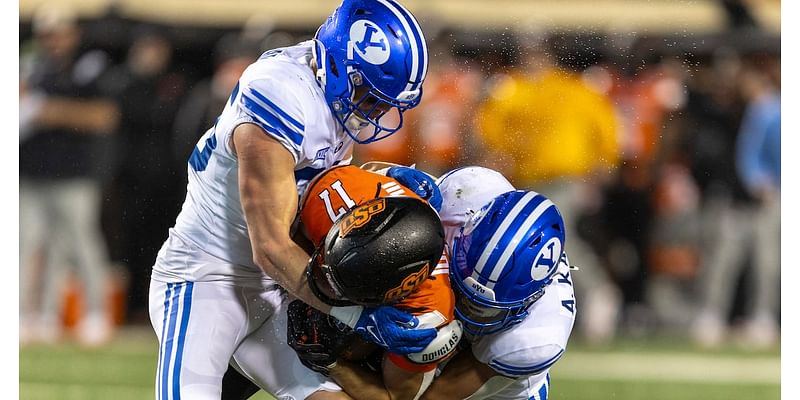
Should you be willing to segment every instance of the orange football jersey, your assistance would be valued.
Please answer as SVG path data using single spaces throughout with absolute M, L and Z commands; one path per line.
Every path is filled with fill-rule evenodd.
M 420 199 L 415 193 L 401 185 L 394 179 L 383 175 L 361 169 L 351 165 L 333 167 L 321 173 L 310 182 L 301 202 L 301 211 L 300 218 L 305 233 L 309 240 L 316 246 L 323 240 L 334 223 L 350 209 L 367 201 L 379 197 L 406 196 Z
M 314 246 L 318 246 L 335 222 L 350 209 L 371 199 L 378 197 L 407 196 L 420 199 L 413 191 L 399 184 L 395 179 L 350 165 L 335 167 L 325 171 L 313 179 L 300 202 L 301 206 L 300 219 L 303 231 Z M 421 327 L 427 328 L 444 326 L 454 319 L 454 295 L 450 286 L 448 257 L 446 249 L 430 277 L 408 296 L 393 306 L 411 313 L 419 318 Z M 404 356 L 389 354 L 389 359 L 400 368 L 414 372 L 432 370 L 437 363 L 418 364 Z
M 398 308 L 409 312 L 419 318 L 421 328 L 441 327 L 451 322 L 454 318 L 454 308 L 455 302 L 454 295 L 451 289 L 449 278 L 449 265 L 447 251 L 445 246 L 445 250 L 430 278 L 421 285 L 413 292 L 394 306 Z M 389 360 L 402 369 L 413 372 L 426 372 L 434 369 L 439 361 L 444 361 L 445 357 L 434 362 L 424 363 L 418 363 L 405 356 L 392 353 L 388 353 Z M 455 348 L 450 348 L 447 352 L 452 352 Z M 440 332 L 439 336 L 445 334 Z

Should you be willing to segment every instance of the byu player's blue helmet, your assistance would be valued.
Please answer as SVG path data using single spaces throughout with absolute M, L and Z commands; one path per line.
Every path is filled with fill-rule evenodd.
M 316 76 L 324 91 L 326 99 L 336 118 L 352 138 L 359 143 L 368 143 L 387 137 L 401 128 L 403 112 L 419 104 L 422 94 L 422 84 L 426 75 L 428 63 L 427 45 L 421 29 L 415 17 L 404 7 L 394 0 L 345 0 L 319 28 L 315 36 L 314 55 L 317 69 Z M 384 126 L 380 120 L 393 107 L 399 115 L 395 126 Z M 375 128 L 373 134 L 366 138 L 358 137 L 359 131 L 371 125 Z
M 486 335 L 500 331 L 522 321 L 528 313 L 528 308 L 544 294 L 545 287 L 550 283 L 562 256 L 565 241 L 564 222 L 556 206 L 543 195 L 530 191 L 510 191 L 499 196 L 470 217 L 453 240 L 453 254 L 450 272 L 452 285 L 456 295 L 456 316 L 463 322 L 465 331 L 474 336 Z

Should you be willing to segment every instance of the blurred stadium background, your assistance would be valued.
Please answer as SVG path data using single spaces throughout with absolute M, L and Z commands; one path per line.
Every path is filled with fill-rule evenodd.
M 416 165 L 436 174 L 460 165 L 481 164 L 502 170 L 517 186 L 541 191 L 557 201 L 571 227 L 566 244 L 576 271 L 578 319 L 567 353 L 554 369 L 552 399 L 780 399 L 780 199 L 780 138 L 781 2 L 777 0 L 498 0 L 405 0 L 423 26 L 432 56 L 422 104 L 410 115 L 402 134 L 357 150 L 356 161 L 381 160 Z M 242 70 L 264 50 L 306 40 L 339 2 L 335 0 L 260 1 L 240 0 L 22 0 L 19 4 L 20 72 L 20 208 L 32 199 L 46 197 L 62 182 L 79 176 L 98 188 L 97 207 L 78 207 L 96 219 L 99 231 L 90 247 L 98 249 L 109 277 L 102 279 L 102 316 L 92 311 L 91 280 L 81 279 L 81 266 L 66 257 L 48 264 L 41 242 L 20 234 L 20 323 L 19 382 L 21 399 L 150 399 L 158 346 L 146 313 L 150 267 L 183 201 L 186 161 L 194 143 L 213 122 Z M 39 60 L 45 54 L 74 53 L 71 74 L 52 70 L 52 76 L 67 76 L 58 102 L 41 94 Z M 777 152 L 756 142 L 753 131 L 774 133 L 777 110 Z M 70 139 L 41 142 L 56 129 L 71 130 Z M 778 166 L 777 181 L 757 168 L 764 166 Z M 23 193 L 26 184 L 35 184 L 39 192 Z

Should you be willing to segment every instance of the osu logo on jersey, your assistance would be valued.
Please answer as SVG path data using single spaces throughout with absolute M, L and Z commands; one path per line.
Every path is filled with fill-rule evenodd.
M 385 199 L 380 198 L 375 201 L 373 201 L 353 209 L 352 213 L 345 218 L 342 222 L 339 236 L 343 238 L 353 229 L 364 225 L 371 220 L 372 217 L 382 212 L 385 208 Z
M 430 270 L 430 264 L 426 263 L 424 267 L 418 271 L 408 276 L 396 287 L 386 292 L 384 299 L 387 302 L 392 302 L 404 298 L 410 294 L 428 278 Z

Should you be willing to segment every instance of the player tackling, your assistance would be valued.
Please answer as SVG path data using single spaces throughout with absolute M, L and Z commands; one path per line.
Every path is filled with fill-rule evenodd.
M 463 350 L 451 359 L 422 398 L 427 399 L 525 399 L 546 400 L 550 391 L 549 370 L 563 356 L 575 319 L 576 305 L 568 261 L 563 251 L 565 239 L 564 223 L 556 205 L 540 194 L 529 191 L 517 191 L 499 172 L 479 167 L 468 167 L 449 172 L 436 180 L 443 199 L 441 217 L 448 243 L 452 250 L 450 275 L 456 298 L 456 316 L 463 323 L 465 335 Z
M 414 16 L 394 0 L 345 0 L 318 30 L 313 40 L 266 52 L 244 72 L 214 126 L 201 137 L 189 160 L 187 195 L 181 211 L 157 257 L 151 277 L 149 306 L 152 325 L 160 343 L 155 392 L 157 399 L 219 399 L 222 379 L 233 354 L 247 342 L 250 334 L 272 318 L 291 295 L 347 323 L 352 328 L 367 332 L 370 340 L 400 354 L 423 350 L 436 334 L 435 329 L 407 329 L 417 324 L 416 317 L 389 307 L 332 307 L 318 300 L 308 287 L 304 273 L 310 255 L 290 239 L 290 227 L 297 211 L 298 199 L 311 178 L 331 166 L 349 163 L 353 143 L 368 143 L 385 137 L 401 128 L 403 112 L 419 104 L 428 63 L 426 41 Z M 283 387 L 275 395 L 300 399 L 315 394 L 335 394 L 340 389 L 326 378 L 307 369 L 293 356 L 272 360 L 271 368 L 286 370 L 297 383 Z M 386 127 L 381 118 L 388 113 L 396 113 L 400 124 Z

